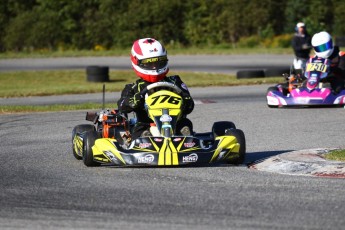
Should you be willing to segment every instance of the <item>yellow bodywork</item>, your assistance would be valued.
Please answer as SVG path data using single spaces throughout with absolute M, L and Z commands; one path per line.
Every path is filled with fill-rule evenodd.
M 184 157 L 197 156 L 197 162 L 210 163 L 239 156 L 240 146 L 235 136 L 220 136 L 215 138 L 215 145 L 209 148 L 202 148 L 197 138 L 190 137 L 162 136 L 158 136 L 159 142 L 156 141 L 157 137 L 147 137 L 144 144 L 148 144 L 150 147 L 146 148 L 142 148 L 137 144 L 128 150 L 122 149 L 121 151 L 117 148 L 116 139 L 105 138 L 97 139 L 94 146 L 92 148 L 94 160 L 97 161 L 107 163 L 113 162 L 122 165 L 133 164 L 137 156 L 142 156 L 146 154 L 154 157 L 154 161 L 150 163 L 160 166 L 171 166 L 189 163 L 183 160 Z M 147 110 L 150 118 L 154 121 L 162 116 L 165 109 L 168 109 L 168 115 L 176 120 L 180 118 L 181 115 L 182 97 L 175 93 L 167 90 L 160 90 L 149 95 L 146 99 Z M 185 139 L 189 137 L 189 142 Z M 179 140 L 175 141 L 177 137 Z M 187 144 L 192 144 L 191 146 Z
M 201 148 L 199 147 L 190 148 L 182 150 L 183 143 L 185 138 L 175 147 L 173 143 L 171 138 L 164 138 L 163 143 L 160 148 L 153 140 L 154 138 L 150 140 L 154 148 L 152 150 L 148 149 L 134 148 L 130 150 L 141 152 L 141 153 L 146 152 L 159 155 L 158 156 L 157 166 L 167 166 L 180 165 L 178 154 L 195 153 L 200 157 L 205 153 L 203 153 Z M 216 138 L 216 140 L 219 140 L 218 145 L 213 151 L 213 155 L 210 155 L 208 162 L 209 163 L 215 162 L 221 159 L 226 159 L 239 156 L 240 145 L 237 141 L 236 137 L 232 136 L 221 136 Z M 97 139 L 94 146 L 92 147 L 94 159 L 101 162 L 110 163 L 111 161 L 106 153 L 111 152 L 121 164 L 126 165 L 126 163 L 122 155 L 124 153 L 119 151 L 113 143 L 117 140 L 108 138 Z
M 154 121 L 154 117 L 161 116 L 162 114 L 162 110 L 164 109 L 168 109 L 169 111 L 169 115 L 173 117 L 174 116 L 176 116 L 179 120 L 181 113 L 182 97 L 175 93 L 170 91 L 165 90 L 161 90 L 152 94 L 146 98 L 146 105 L 147 103 L 149 117 Z

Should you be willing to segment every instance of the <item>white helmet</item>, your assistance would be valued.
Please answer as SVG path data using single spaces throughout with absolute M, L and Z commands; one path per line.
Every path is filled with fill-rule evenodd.
M 312 41 L 311 42 L 315 52 L 316 56 L 327 59 L 329 57 L 330 57 L 333 52 L 334 48 L 331 35 L 328 33 L 324 31 L 317 33 L 312 37 Z
M 305 27 L 307 27 L 304 25 L 306 24 L 302 22 L 298 22 L 296 26 L 296 28 Z
M 165 77 L 169 70 L 168 65 L 167 51 L 162 44 L 158 41 L 152 38 L 145 38 L 136 40 L 133 44 L 131 51 L 131 60 L 134 70 L 139 77 L 146 81 L 151 82 L 156 82 L 161 80 Z

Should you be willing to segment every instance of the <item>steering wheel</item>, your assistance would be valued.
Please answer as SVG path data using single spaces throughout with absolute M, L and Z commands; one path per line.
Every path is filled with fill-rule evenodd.
M 161 87 L 165 87 L 170 88 L 176 92 L 177 94 L 181 94 L 182 92 L 182 90 L 174 84 L 169 82 L 155 82 L 157 83 L 153 83 L 145 87 L 140 93 L 140 94 L 142 97 L 150 90 Z

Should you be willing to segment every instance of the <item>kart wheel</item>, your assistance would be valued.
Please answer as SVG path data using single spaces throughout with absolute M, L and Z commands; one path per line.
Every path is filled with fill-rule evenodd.
M 284 74 L 286 73 L 290 73 L 290 68 L 281 68 L 275 67 L 277 68 L 269 68 L 264 71 L 265 73 L 265 77 L 280 77 Z
M 101 164 L 99 163 L 94 161 L 93 158 L 92 146 L 95 144 L 95 140 L 99 138 L 99 133 L 98 135 L 97 131 L 92 130 L 86 132 L 84 137 L 83 148 L 83 158 L 82 158 L 85 165 L 89 167 L 92 166 L 97 166 Z
M 109 80 L 109 67 L 105 66 L 87 66 L 86 70 L 87 76 L 87 81 L 96 82 L 108 82 Z
M 254 78 L 264 78 L 265 76 L 264 70 L 241 70 L 239 71 L 238 71 L 236 75 L 237 77 L 237 79 Z
M 279 91 L 278 87 L 274 86 L 271 86 L 273 87 L 269 87 L 267 90 L 267 94 L 266 92 L 267 95 L 269 91 L 270 92 Z M 276 108 L 279 106 L 273 105 L 268 105 L 269 108 Z
M 228 163 L 233 164 L 237 164 L 235 165 L 242 164 L 243 164 L 245 160 L 246 148 L 246 143 L 245 136 L 242 130 L 238 129 L 229 129 L 228 131 L 227 129 L 226 135 L 233 136 L 235 136 L 237 140 L 237 141 L 240 145 L 239 154 L 238 158 L 232 159 L 228 161 Z
M 73 130 L 72 131 L 72 151 L 73 155 L 76 159 L 81 160 L 82 158 L 83 146 L 81 142 L 81 144 L 76 141 L 78 140 L 73 140 L 76 138 L 76 134 L 79 133 L 79 134 L 84 133 L 91 130 L 95 130 L 94 125 L 84 124 L 83 125 L 79 125 L 75 126 Z
M 270 86 L 267 90 L 267 94 L 269 91 L 279 91 L 278 87 L 274 86 L 271 87 Z
M 218 121 L 220 122 L 215 122 L 212 127 L 212 132 L 214 137 L 226 135 L 225 134 L 228 129 L 236 129 L 236 127 L 234 123 L 229 121 Z

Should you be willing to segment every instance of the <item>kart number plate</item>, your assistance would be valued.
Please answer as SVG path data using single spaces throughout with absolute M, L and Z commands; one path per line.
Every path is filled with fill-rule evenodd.
M 308 63 L 307 66 L 306 71 L 308 72 L 312 71 L 325 72 L 327 71 L 327 65 L 326 65 L 322 63 Z

